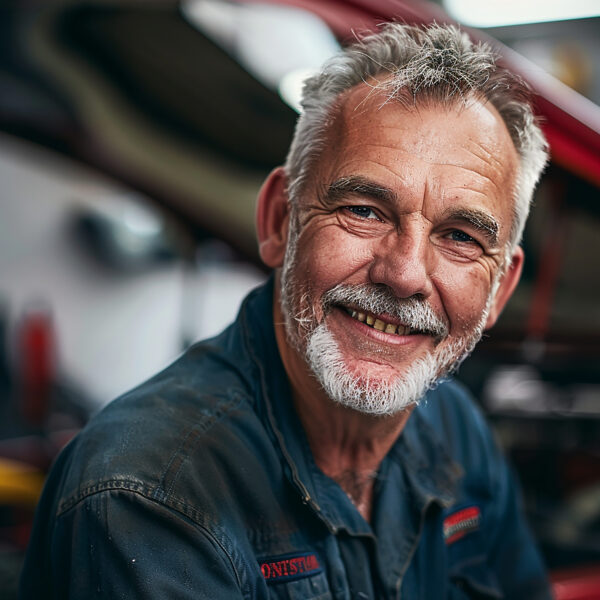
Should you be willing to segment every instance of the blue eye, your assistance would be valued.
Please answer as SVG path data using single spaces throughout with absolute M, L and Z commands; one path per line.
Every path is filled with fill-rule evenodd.
M 466 243 L 475 242 L 474 238 L 473 238 L 464 232 L 459 230 L 453 230 L 449 235 L 452 240 L 458 242 L 462 243 Z
M 345 208 L 357 216 L 366 219 L 378 219 L 378 218 L 374 211 L 370 207 L 366 206 L 347 206 Z

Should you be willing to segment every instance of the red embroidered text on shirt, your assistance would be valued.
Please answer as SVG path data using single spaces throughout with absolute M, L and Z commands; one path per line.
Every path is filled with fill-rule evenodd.
M 263 576 L 267 583 L 272 583 L 292 580 L 310 576 L 320 573 L 322 569 L 316 554 L 312 553 L 302 553 L 304 554 L 289 555 L 265 560 L 260 562 L 260 568 Z

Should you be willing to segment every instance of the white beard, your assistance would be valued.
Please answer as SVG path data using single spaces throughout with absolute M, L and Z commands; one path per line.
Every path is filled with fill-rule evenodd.
M 417 359 L 401 374 L 397 375 L 392 381 L 371 380 L 358 377 L 349 371 L 337 343 L 325 323 L 321 323 L 308 337 L 305 354 L 309 367 L 329 397 L 336 402 L 346 407 L 371 415 L 392 415 L 415 405 L 450 372 L 456 369 L 467 356 L 481 336 L 480 331 L 466 339 L 462 338 L 435 351 Z

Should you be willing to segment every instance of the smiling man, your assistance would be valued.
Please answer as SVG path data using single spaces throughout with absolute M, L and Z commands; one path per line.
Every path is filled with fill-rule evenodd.
M 22 597 L 105 597 L 243 599 L 275 598 L 334 599 L 550 598 L 543 566 L 522 517 L 512 477 L 485 424 L 463 388 L 447 378 L 495 321 L 518 283 L 524 256 L 519 243 L 534 188 L 546 160 L 545 144 L 519 80 L 497 66 L 491 52 L 450 27 L 414 28 L 393 24 L 334 58 L 305 85 L 303 108 L 286 165 L 272 172 L 259 194 L 257 221 L 261 257 L 275 272 L 270 282 L 248 296 L 235 323 L 217 338 L 196 345 L 164 372 L 107 407 L 60 456 L 43 495 L 22 580 Z

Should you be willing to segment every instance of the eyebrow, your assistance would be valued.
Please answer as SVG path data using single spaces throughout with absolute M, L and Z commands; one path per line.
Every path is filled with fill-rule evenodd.
M 466 222 L 484 235 L 492 247 L 498 246 L 498 240 L 499 226 L 497 222 L 492 216 L 485 212 L 475 209 L 458 208 L 451 209 L 444 215 L 446 219 Z
M 393 190 L 377 184 L 366 178 L 359 176 L 347 176 L 336 180 L 327 187 L 325 195 L 325 200 L 332 203 L 342 200 L 351 195 L 358 195 L 391 204 L 397 202 L 397 195 Z M 475 209 L 458 207 L 449 209 L 444 215 L 445 219 L 465 222 L 483 234 L 492 247 L 498 246 L 499 240 L 499 226 L 497 221 L 486 212 Z
M 340 178 L 329 185 L 326 191 L 325 197 L 327 201 L 332 202 L 342 200 L 350 195 L 358 195 L 391 204 L 397 199 L 396 194 L 391 189 L 378 185 L 367 179 L 359 176 L 350 176 Z

